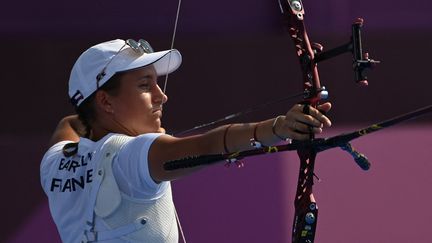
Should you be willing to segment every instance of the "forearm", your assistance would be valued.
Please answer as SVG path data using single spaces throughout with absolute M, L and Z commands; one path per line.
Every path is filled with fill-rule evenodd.
M 281 141 L 281 137 L 275 134 L 279 127 L 279 123 L 275 122 L 276 118 L 266 120 L 256 123 L 246 123 L 225 125 L 212 130 L 204 134 L 202 139 L 212 153 L 220 153 L 235 152 L 252 149 L 251 140 L 252 139 L 264 145 L 272 145 Z
M 256 141 L 264 145 L 272 145 L 288 138 L 299 140 L 304 140 L 309 138 L 311 133 L 314 134 L 322 132 L 322 127 L 331 125 L 331 121 L 315 108 L 310 108 L 310 114 L 303 113 L 304 105 L 295 105 L 285 116 L 281 116 L 256 123 L 232 124 L 219 127 L 202 134 L 183 138 L 177 138 L 169 136 L 162 136 L 156 140 L 151 149 L 149 159 L 151 163 L 150 169 L 153 178 L 157 181 L 171 180 L 180 178 L 193 172 L 203 167 L 183 169 L 168 172 L 163 169 L 163 164 L 166 162 L 192 156 L 236 152 L 253 149 L 250 141 L 252 138 Z M 331 107 L 329 103 L 321 106 L 327 112 Z
M 157 141 L 153 147 L 150 156 L 150 161 L 160 161 L 151 164 L 150 168 L 152 176 L 155 181 L 165 181 L 174 180 L 186 176 L 207 166 L 200 166 L 170 171 L 166 171 L 162 168 L 164 163 L 173 160 L 193 156 L 212 154 L 217 154 L 231 152 L 235 152 L 252 149 L 251 140 L 255 135 L 255 139 L 263 144 L 268 146 L 282 140 L 273 134 L 272 129 L 275 118 L 256 123 L 231 124 L 218 127 L 203 134 L 182 138 L 177 138 L 166 136 L 161 136 Z M 168 146 L 157 146 L 162 143 L 171 144 Z
M 77 115 L 70 115 L 72 116 L 67 116 L 62 119 L 57 126 L 50 140 L 50 146 L 51 146 L 61 141 L 67 141 L 65 140 L 71 141 L 78 142 L 80 137 L 84 131 L 84 127 L 77 117 Z

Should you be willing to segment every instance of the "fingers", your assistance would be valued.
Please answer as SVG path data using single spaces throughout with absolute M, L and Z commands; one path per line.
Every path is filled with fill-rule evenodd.
M 285 133 L 289 137 L 293 139 L 300 140 L 304 140 L 309 138 L 311 133 L 316 134 L 323 132 L 323 127 L 331 127 L 331 122 L 329 118 L 322 113 L 328 112 L 331 108 L 331 103 L 327 102 L 320 105 L 316 108 L 312 107 L 306 107 L 302 104 L 296 104 L 288 111 L 284 120 L 284 124 L 281 126 Z M 307 114 L 303 113 L 306 112 Z
M 311 115 L 307 115 L 303 113 L 300 113 L 296 115 L 295 122 L 302 123 L 306 125 L 307 126 L 317 127 L 319 128 L 323 127 L 323 123 L 312 114 Z
M 292 130 L 302 133 L 304 133 L 306 134 L 311 132 L 316 133 L 320 133 L 322 132 L 322 128 L 320 127 L 312 127 L 301 122 L 294 122 L 292 126 Z M 312 132 L 311 130 L 312 128 Z
M 326 127 L 330 127 L 331 126 L 331 122 L 330 119 L 321 112 L 322 111 L 325 113 L 329 111 L 331 108 L 331 103 L 327 102 L 323 104 L 318 106 L 317 109 L 312 107 L 310 107 L 310 110 L 309 115 L 316 119 L 321 123 L 325 125 Z
M 288 113 L 291 115 L 286 117 L 291 117 L 296 121 L 301 122 L 310 126 L 315 127 L 321 128 L 324 126 L 329 127 L 331 126 L 331 122 L 329 118 L 323 114 L 320 110 L 322 109 L 324 112 L 328 112 L 331 108 L 331 104 L 328 102 L 318 106 L 318 109 L 313 107 L 308 106 L 310 107 L 307 109 L 305 109 L 305 105 L 299 104 L 295 105 Z M 305 114 L 304 111 L 308 112 L 308 114 Z
M 325 102 L 327 103 L 324 103 L 320 105 L 318 105 L 318 110 L 323 111 L 325 113 L 327 113 L 331 108 L 332 107 L 330 102 Z

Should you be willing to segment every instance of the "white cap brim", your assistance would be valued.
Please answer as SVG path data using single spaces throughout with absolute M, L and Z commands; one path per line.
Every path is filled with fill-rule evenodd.
M 105 42 L 94 46 L 85 51 L 78 59 L 72 69 L 69 81 L 69 96 L 73 104 L 79 106 L 82 101 L 86 99 L 113 76 L 117 73 L 123 72 L 153 65 L 158 76 L 166 75 L 176 70 L 181 65 L 182 59 L 180 52 L 175 49 L 141 54 L 137 53 L 130 47 L 126 44 L 124 40 L 117 39 L 112 41 Z
M 145 53 L 133 60 L 120 58 L 115 58 L 110 65 L 113 65 L 109 69 L 115 73 L 120 72 L 127 71 L 135 69 L 152 65 L 155 67 L 157 75 L 160 76 L 168 74 L 176 70 L 180 66 L 182 59 L 181 55 L 177 49 L 171 49 L 173 50 L 168 50 L 150 53 Z M 125 52 L 132 52 L 130 49 L 129 50 L 125 50 Z M 121 55 L 122 53 L 118 54 Z

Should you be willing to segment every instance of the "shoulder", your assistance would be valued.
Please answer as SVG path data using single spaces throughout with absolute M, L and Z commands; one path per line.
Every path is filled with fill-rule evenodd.
M 120 136 L 120 139 L 122 137 L 127 137 L 123 143 L 121 147 L 121 152 L 130 152 L 135 151 L 148 152 L 148 151 L 152 145 L 158 138 L 168 136 L 161 133 L 147 133 L 134 137 Z
M 93 150 L 98 143 L 85 138 L 80 138 L 79 142 L 73 141 L 69 141 L 67 140 L 58 142 L 51 146 L 44 155 L 41 162 L 40 168 L 41 176 L 42 176 L 50 171 L 52 167 L 55 167 L 58 162 L 63 159 L 71 158 L 76 155 L 77 156 L 80 154 L 86 154 Z M 75 149 L 75 152 L 71 153 L 70 152 Z M 72 144 L 74 146 L 67 146 Z M 72 155 L 67 155 L 69 153 Z
M 42 163 L 41 166 L 42 166 L 47 162 L 59 156 L 62 156 L 63 154 L 63 149 L 65 145 L 70 143 L 74 143 L 74 141 L 60 141 L 51 146 L 44 155 L 42 159 Z
M 166 136 L 162 133 L 148 133 L 134 137 L 130 137 L 117 134 L 111 137 L 106 143 L 113 143 L 120 147 L 118 152 L 118 156 L 113 160 L 113 173 L 121 191 L 127 195 L 139 198 L 154 198 L 156 195 L 160 195 L 166 188 L 165 183 L 157 183 L 153 180 L 149 169 L 148 162 L 149 152 L 154 142 L 160 138 Z

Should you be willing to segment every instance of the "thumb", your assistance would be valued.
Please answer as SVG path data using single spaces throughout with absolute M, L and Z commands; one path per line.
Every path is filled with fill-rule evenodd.
M 329 102 L 325 102 L 327 103 L 324 103 L 320 105 L 318 105 L 317 109 L 324 113 L 328 112 L 331 108 L 331 103 Z

